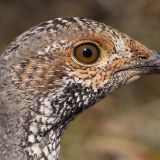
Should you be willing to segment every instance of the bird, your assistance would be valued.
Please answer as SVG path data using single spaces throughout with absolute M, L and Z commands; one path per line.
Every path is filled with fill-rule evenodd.
M 146 47 L 139 42 L 111 27 L 97 21 L 85 18 L 77 17 L 66 17 L 62 18 L 56 18 L 52 20 L 41 23 L 18 36 L 6 49 L 2 54 L 0 58 L 0 154 L 1 160 L 59 160 L 61 138 L 65 129 L 71 121 L 77 117 L 80 113 L 111 93 L 116 89 L 120 87 L 128 84 L 145 74 L 160 73 L 160 56 L 157 52 Z

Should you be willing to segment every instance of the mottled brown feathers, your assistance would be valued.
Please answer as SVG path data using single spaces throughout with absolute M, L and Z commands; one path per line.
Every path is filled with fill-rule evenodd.
M 63 66 L 60 64 L 63 62 L 59 62 L 59 60 L 56 61 L 52 59 L 48 56 L 38 56 L 36 57 L 32 57 L 25 62 L 20 63 L 15 66 L 15 77 L 18 77 L 13 80 L 14 81 L 12 82 L 17 84 L 19 89 L 31 91 L 31 92 L 35 91 L 36 93 L 40 93 L 45 92 L 49 89 L 51 89 L 56 88 L 59 82 L 63 75 Z
M 5 160 L 17 159 L 20 160 L 58 160 L 59 158 L 61 136 L 65 128 L 69 122 L 85 109 L 93 105 L 99 100 L 112 92 L 119 87 L 125 85 L 138 78 L 143 74 L 150 73 L 152 68 L 148 67 L 151 62 L 155 62 L 156 55 L 150 50 L 128 36 L 102 23 L 83 18 L 73 17 L 59 18 L 39 24 L 38 26 L 34 27 L 17 37 L 4 52 L 0 58 L 0 104 L 3 104 L 0 108 L 0 117 L 3 121 L 0 125 L 0 156 Z M 84 47 L 78 53 L 82 59 L 75 56 L 76 47 L 80 45 Z M 94 51 L 97 56 L 93 62 L 88 60 L 92 60 Z M 8 115 L 7 119 L 4 115 Z M 5 134 L 7 138 L 3 138 Z

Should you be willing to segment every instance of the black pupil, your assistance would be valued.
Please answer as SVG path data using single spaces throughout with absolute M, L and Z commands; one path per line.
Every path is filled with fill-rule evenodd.
M 87 48 L 86 47 L 83 51 L 83 56 L 87 58 L 90 58 L 92 55 L 93 54 L 91 49 Z

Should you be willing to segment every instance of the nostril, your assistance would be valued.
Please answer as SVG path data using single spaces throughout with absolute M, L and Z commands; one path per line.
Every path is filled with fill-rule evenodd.
M 143 53 L 139 54 L 133 55 L 132 60 L 136 61 L 147 60 L 151 57 L 145 54 L 141 54 Z
M 140 55 L 139 58 L 141 60 L 147 60 L 149 57 L 145 55 Z

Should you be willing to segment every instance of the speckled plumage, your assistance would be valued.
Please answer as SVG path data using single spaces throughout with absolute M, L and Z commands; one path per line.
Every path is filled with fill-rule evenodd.
M 17 159 L 20 160 L 58 160 L 60 148 L 60 138 L 67 124 L 81 112 L 96 102 L 110 93 L 115 89 L 132 81 L 138 78 L 144 73 L 159 72 L 159 69 L 147 66 L 155 66 L 155 60 L 159 56 L 136 41 L 112 28 L 101 23 L 83 18 L 58 18 L 53 20 L 43 23 L 25 32 L 21 35 L 5 50 L 0 59 L 0 74 L 1 78 L 0 91 L 0 100 L 1 108 L 0 116 L 1 120 L 0 135 L 0 155 L 3 160 Z M 76 61 L 73 55 L 73 50 L 77 44 L 85 43 L 86 42 L 92 42 L 99 46 L 101 50 L 101 56 L 97 63 L 90 65 L 84 65 Z M 143 69 L 138 69 L 140 64 Z

